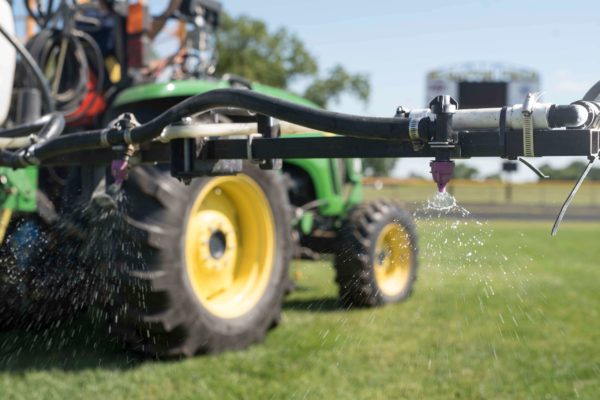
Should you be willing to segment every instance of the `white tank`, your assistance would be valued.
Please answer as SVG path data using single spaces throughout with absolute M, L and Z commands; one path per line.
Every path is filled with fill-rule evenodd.
M 0 33 L 0 56 L 1 54 L 0 66 L 0 124 L 4 123 L 10 107 L 13 84 L 16 61 L 16 52 L 13 46 Z M 0 24 L 4 29 L 13 34 L 15 31 L 12 9 L 8 1 L 0 1 Z

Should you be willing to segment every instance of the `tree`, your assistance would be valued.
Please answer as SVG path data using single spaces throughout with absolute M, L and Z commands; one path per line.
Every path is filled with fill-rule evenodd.
M 287 89 L 293 81 L 302 77 L 314 77 L 318 72 L 318 67 L 315 59 L 307 50 L 299 38 L 289 32 L 284 28 L 280 28 L 274 32 L 270 32 L 264 22 L 247 16 L 233 18 L 224 12 L 222 16 L 220 25 L 217 35 L 217 48 L 219 59 L 217 74 L 231 73 L 239 75 L 251 80 Z
M 572 163 L 563 168 L 554 168 L 547 164 L 542 165 L 539 169 L 542 172 L 547 175 L 552 179 L 557 180 L 577 180 L 585 168 L 587 163 L 582 161 L 573 161 Z M 594 167 L 589 173 L 587 179 L 594 181 L 600 181 L 600 169 Z
M 364 103 L 368 102 L 370 94 L 370 85 L 368 76 L 364 74 L 356 74 L 352 75 L 347 72 L 342 66 L 338 64 L 332 68 L 324 78 L 318 78 L 308 86 L 304 93 L 304 97 L 323 107 L 325 107 L 329 101 L 339 102 L 341 95 L 346 94 L 351 94 L 360 100 Z
M 460 163 L 462 164 L 456 164 L 454 169 L 453 176 L 454 179 L 465 179 L 470 180 L 475 178 L 478 176 L 479 172 L 476 168 Z
M 493 173 L 488 175 L 483 179 L 487 180 L 491 180 L 500 181 L 501 179 L 502 178 L 500 173 Z
M 366 104 L 370 96 L 370 83 L 368 75 L 361 73 L 350 73 L 341 65 L 337 64 L 324 74 L 320 73 L 317 61 L 298 37 L 283 27 L 271 32 L 263 21 L 246 16 L 232 17 L 225 13 L 222 17 L 217 37 L 217 50 L 220 57 L 216 72 L 220 75 L 230 73 L 242 76 L 247 79 L 290 90 L 291 85 L 300 80 L 307 82 L 304 92 L 299 94 L 323 108 L 332 102 L 338 103 L 343 95 L 351 95 Z M 365 159 L 363 163 L 364 169 L 375 175 L 388 175 L 395 163 L 395 159 Z
M 392 170 L 397 160 L 393 158 L 367 158 L 363 160 L 363 170 L 366 175 L 371 176 L 388 176 Z
M 352 95 L 364 103 L 368 102 L 370 94 L 370 83 L 367 74 L 352 74 L 339 64 L 330 69 L 324 76 L 320 75 L 317 61 L 298 37 L 283 27 L 271 32 L 263 21 L 243 15 L 235 19 L 224 12 L 217 36 L 217 49 L 219 56 L 217 74 L 231 73 L 242 76 L 247 79 L 290 90 L 290 85 L 300 79 L 306 79 L 308 83 L 302 96 L 325 108 L 330 101 L 338 102 L 343 94 Z

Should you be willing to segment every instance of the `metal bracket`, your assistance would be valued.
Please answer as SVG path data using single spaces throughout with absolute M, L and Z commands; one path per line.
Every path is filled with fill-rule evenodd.
M 248 135 L 246 145 L 246 159 L 255 164 L 259 164 L 263 161 L 262 160 L 256 159 L 253 154 L 252 149 L 253 139 L 256 137 L 262 137 L 262 135 L 258 134 L 250 134 L 252 135 Z
M 597 159 L 598 155 L 588 156 L 588 163 L 586 167 L 579 178 L 563 204 L 553 226 L 551 233 L 552 237 L 556 235 L 559 227 L 565 215 L 567 210 L 585 179 L 591 170 L 593 165 Z
M 257 129 L 260 135 L 264 138 L 276 138 L 280 137 L 281 133 L 281 128 L 279 122 L 275 119 L 271 117 L 259 114 L 257 117 Z M 258 165 L 262 169 L 266 170 L 281 169 L 283 164 L 282 159 L 278 158 L 274 158 L 270 159 L 265 159 L 260 161 Z M 251 138 L 249 138 L 249 147 L 250 151 L 249 153 L 251 156 Z
M 518 157 L 518 161 L 519 161 L 529 168 L 532 171 L 539 177 L 542 179 L 548 179 L 551 177 L 547 175 L 546 175 L 540 170 L 532 164 L 525 159 L 521 157 Z

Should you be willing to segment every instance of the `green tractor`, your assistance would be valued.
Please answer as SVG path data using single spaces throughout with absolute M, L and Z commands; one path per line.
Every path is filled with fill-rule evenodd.
M 43 274 L 33 273 L 32 288 L 25 290 L 10 285 L 11 280 L 4 276 L 5 293 L 13 293 L 11 300 L 2 300 L 6 318 L 17 322 L 11 326 L 26 326 L 36 314 L 45 313 L 49 323 L 94 304 L 106 312 L 110 333 L 131 349 L 156 357 L 183 356 L 245 347 L 260 340 L 279 323 L 285 295 L 293 288 L 288 269 L 292 258 L 316 258 L 323 254 L 333 255 L 340 300 L 344 306 L 378 306 L 401 301 L 410 295 L 417 272 L 416 235 L 412 217 L 398 203 L 386 200 L 364 202 L 360 159 L 284 159 L 279 171 L 269 171 L 249 156 L 236 173 L 228 173 L 228 163 L 207 165 L 204 177 L 176 179 L 172 176 L 168 162 L 135 165 L 135 159 L 120 189 L 124 206 L 107 218 L 102 208 L 85 209 L 85 217 L 72 218 L 73 204 L 87 204 L 100 197 L 112 179 L 105 165 L 53 169 L 32 167 L 14 172 L 7 168 L 0 171 L 5 189 L 1 227 L 5 235 L 5 259 L 12 258 L 13 269 L 43 269 Z M 102 128 L 120 116 L 128 112 L 140 123 L 148 122 L 170 107 L 194 95 L 221 88 L 243 88 L 311 107 L 317 106 L 291 93 L 233 76 L 211 77 L 215 57 L 201 54 L 208 42 L 207 35 L 216 27 L 220 5 L 210 0 L 185 1 L 170 15 L 186 16 L 193 22 L 184 43 L 186 57 L 165 82 L 130 80 L 136 69 L 123 63 L 127 58 L 115 53 L 117 62 L 93 72 L 115 77 L 115 93 L 93 122 Z M 261 123 L 260 116 L 236 108 L 224 108 L 195 116 L 181 125 Z M 39 283 L 66 269 L 69 277 L 59 279 L 51 286 L 62 293 L 49 301 L 47 291 L 38 289 Z M 43 250 L 24 256 L 22 247 L 34 243 Z M 297 132 L 289 134 L 300 137 L 329 135 L 321 132 Z M 74 265 L 56 267 L 70 259 Z

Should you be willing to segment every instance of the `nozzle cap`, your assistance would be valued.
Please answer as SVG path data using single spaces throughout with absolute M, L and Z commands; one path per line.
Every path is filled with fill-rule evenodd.
M 431 172 L 434 182 L 437 184 L 438 190 L 441 193 L 445 192 L 448 183 L 452 177 L 455 164 L 453 161 L 436 161 L 430 161 Z

